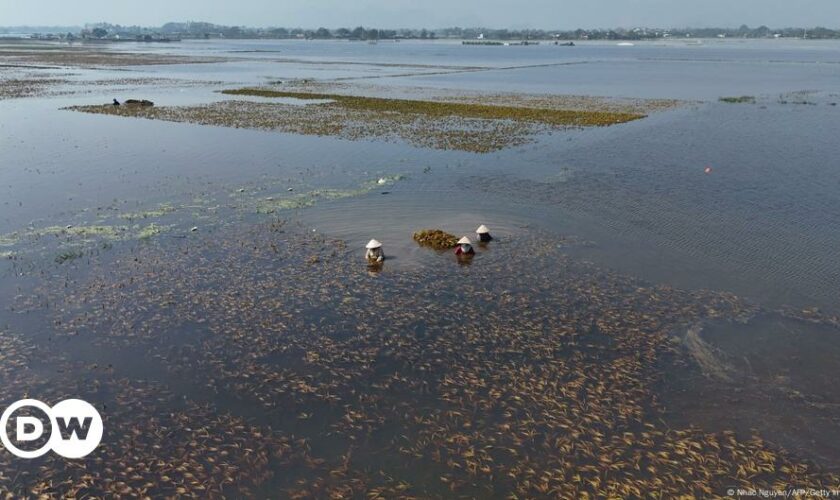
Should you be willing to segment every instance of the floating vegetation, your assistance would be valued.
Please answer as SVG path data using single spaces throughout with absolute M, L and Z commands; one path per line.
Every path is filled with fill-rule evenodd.
M 119 214 L 121 218 L 129 220 L 153 218 L 158 218 L 175 212 L 177 209 L 169 203 L 158 205 L 157 208 L 144 211 Z
M 11 234 L 0 235 L 0 246 L 11 246 L 16 244 L 19 240 L 17 233 L 9 233 Z
M 627 112 L 574 109 L 570 110 L 524 106 L 489 105 L 475 103 L 383 98 L 309 92 L 256 89 L 236 89 L 221 91 L 229 95 L 255 97 L 284 98 L 315 102 L 305 106 L 283 103 L 230 100 L 199 106 L 142 108 L 119 106 L 77 106 L 66 108 L 77 111 L 241 128 L 261 129 L 308 135 L 335 136 L 352 140 L 372 139 L 403 140 L 417 146 L 441 149 L 452 149 L 484 153 L 527 143 L 537 134 L 559 128 L 613 125 L 643 118 L 644 114 Z
M 79 250 L 69 250 L 59 254 L 55 259 L 56 263 L 60 264 L 83 257 L 84 253 Z
M 52 226 L 41 228 L 29 228 L 0 236 L 0 246 L 17 247 L 24 243 L 40 242 L 47 245 L 54 244 L 61 246 L 72 245 L 73 247 L 68 252 L 67 257 L 81 244 L 101 243 L 106 244 L 118 241 L 147 239 L 156 236 L 169 228 L 153 223 L 145 226 L 137 225 L 130 226 L 116 225 L 106 225 Z M 55 260 L 61 262 L 69 259 L 62 258 Z M 47 239 L 52 236 L 56 239 Z M 59 257 L 65 256 L 63 252 Z
M 755 104 L 756 100 L 755 96 L 737 96 L 735 97 L 722 97 L 718 100 L 721 102 L 733 104 L 741 104 L 745 103 L 750 104 Z
M 92 225 L 86 225 L 76 226 L 70 225 L 68 226 L 51 226 L 39 229 L 33 229 L 28 231 L 26 235 L 32 237 L 40 237 L 52 235 L 66 236 L 84 239 L 100 238 L 107 239 L 117 239 L 123 237 L 128 230 L 126 226 Z
M 365 183 L 358 188 L 346 190 L 338 189 L 319 189 L 287 196 L 280 195 L 267 197 L 258 201 L 256 205 L 256 213 L 271 214 L 279 211 L 306 208 L 314 205 L 320 201 L 337 200 L 364 195 L 378 188 L 392 184 L 404 178 L 400 175 L 382 177 Z
M 165 231 L 167 228 L 154 223 L 148 225 L 137 230 L 136 234 L 136 238 L 142 240 L 146 240 L 158 235 Z
M 109 219 L 106 215 L 99 219 L 99 224 L 59 225 L 37 228 L 31 227 L 0 235 L 0 259 L 14 258 L 22 253 L 39 253 L 52 259 L 56 251 L 60 254 L 84 247 L 88 250 L 110 250 L 115 242 L 153 239 L 181 224 L 190 228 L 198 218 L 212 225 L 219 220 L 219 205 L 211 204 L 211 199 L 195 198 L 187 205 L 163 203 L 151 209 L 120 213 Z M 351 189 L 324 188 L 298 193 L 285 189 L 277 191 L 276 195 L 256 197 L 246 196 L 238 197 L 236 205 L 226 209 L 258 214 L 273 214 L 281 211 L 311 207 L 320 202 L 361 196 L 406 179 L 403 175 L 382 175 L 364 182 Z M 285 181 L 265 180 L 262 185 L 264 190 L 276 188 L 280 185 L 285 185 Z M 184 216 L 177 219 L 171 219 L 163 223 L 160 219 L 176 213 Z M 129 224 L 107 224 L 108 221 L 149 222 Z M 189 231 L 197 232 L 199 228 L 195 226 Z M 237 195 L 244 193 L 244 189 L 238 189 Z M 195 209 L 190 214 L 184 209 Z M 62 262 L 67 259 L 55 259 Z
M 458 238 L 451 234 L 445 232 L 439 229 L 424 229 L 413 234 L 413 238 L 418 244 L 439 250 L 443 250 L 455 248 L 457 245 Z

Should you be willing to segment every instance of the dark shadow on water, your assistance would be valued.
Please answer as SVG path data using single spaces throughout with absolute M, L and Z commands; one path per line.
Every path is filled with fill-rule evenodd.
M 840 329 L 829 325 L 822 325 L 786 318 L 776 314 L 762 314 L 745 323 L 715 322 L 683 332 L 682 346 L 693 359 L 690 366 L 673 367 L 664 375 L 661 400 L 666 410 L 666 419 L 670 425 L 697 425 L 709 431 L 731 429 L 748 437 L 755 429 L 769 441 L 812 460 L 829 469 L 840 470 L 840 386 L 836 381 L 836 371 L 840 363 Z

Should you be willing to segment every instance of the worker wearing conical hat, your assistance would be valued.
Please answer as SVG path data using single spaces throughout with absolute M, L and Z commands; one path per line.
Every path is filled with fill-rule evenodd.
M 483 243 L 487 243 L 493 239 L 491 235 L 487 226 L 482 224 L 477 228 L 476 233 L 480 242 Z
M 457 246 L 455 252 L 456 256 L 471 256 L 475 254 L 475 250 L 473 249 L 472 244 L 469 238 L 467 236 L 463 237 L 457 242 Z
M 366 259 L 371 263 L 382 263 L 385 258 L 384 252 L 382 249 L 382 244 L 378 241 L 376 239 L 372 239 L 366 246 Z

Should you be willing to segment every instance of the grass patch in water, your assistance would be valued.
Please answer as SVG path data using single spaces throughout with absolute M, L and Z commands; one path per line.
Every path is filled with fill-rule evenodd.
M 334 94 L 274 90 L 254 88 L 222 90 L 222 94 L 277 98 L 292 98 L 306 100 L 325 100 L 334 101 L 322 106 L 339 106 L 355 110 L 422 115 L 434 118 L 453 117 L 494 120 L 507 120 L 537 122 L 557 126 L 603 126 L 626 122 L 643 118 L 644 114 L 599 111 L 546 109 L 542 108 L 479 104 L 400 99 Z

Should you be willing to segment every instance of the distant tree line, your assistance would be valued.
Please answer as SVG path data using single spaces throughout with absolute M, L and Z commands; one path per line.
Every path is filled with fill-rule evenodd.
M 495 40 L 545 40 L 554 39 L 577 40 L 637 40 L 675 38 L 797 38 L 830 39 L 840 38 L 840 31 L 821 27 L 813 28 L 794 28 L 772 29 L 766 26 L 753 28 L 743 25 L 737 29 L 727 28 L 692 28 L 672 29 L 641 28 L 625 29 L 621 28 L 611 29 L 543 30 L 518 30 L 475 28 L 448 28 L 437 30 L 437 35 L 442 38 L 457 38 L 468 39 L 481 38 Z
M 219 25 L 205 22 L 171 22 L 158 27 L 124 26 L 105 23 L 87 25 L 77 36 L 92 39 L 148 39 L 171 38 L 237 38 L 254 39 L 265 38 L 375 40 L 404 39 L 435 39 L 439 38 L 460 39 L 517 40 L 636 40 L 678 38 L 787 38 L 840 39 L 840 30 L 820 27 L 812 28 L 785 28 L 775 29 L 765 26 L 753 28 L 743 25 L 737 28 L 700 28 L 690 29 L 636 28 L 557 30 L 531 29 L 518 30 L 506 29 L 453 27 L 440 29 L 386 29 L 363 27 L 330 29 L 323 27 L 314 29 L 277 27 L 263 28 Z
M 81 33 L 83 37 L 103 39 L 108 38 L 129 38 L 148 35 L 177 38 L 223 38 L 246 39 L 266 38 L 333 39 L 370 40 L 410 38 L 425 39 L 437 38 L 435 32 L 427 29 L 403 29 L 399 30 L 358 27 L 350 28 L 327 29 L 323 27 L 312 29 L 278 27 L 264 28 L 254 28 L 242 26 L 226 26 L 203 22 L 191 22 L 179 23 L 171 22 L 158 28 L 112 25 L 105 22 L 87 26 Z

